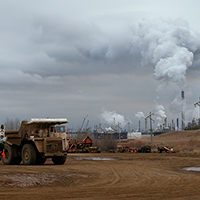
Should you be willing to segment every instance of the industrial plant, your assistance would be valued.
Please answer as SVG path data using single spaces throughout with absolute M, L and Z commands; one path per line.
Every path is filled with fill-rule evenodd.
M 159 124 L 153 129 L 153 123 L 155 122 L 155 118 L 154 113 L 150 112 L 149 116 L 146 116 L 141 112 L 138 113 L 138 126 L 135 130 L 130 128 L 130 122 L 126 123 L 127 127 L 120 125 L 124 123 L 117 121 L 117 117 L 119 119 L 123 119 L 121 115 L 120 117 L 115 113 L 106 111 L 106 116 L 111 115 L 108 121 L 109 126 L 108 128 L 105 124 L 99 123 L 99 125 L 95 125 L 93 131 L 88 125 L 90 120 L 86 120 L 88 116 L 84 117 L 81 126 L 77 131 L 73 131 L 73 129 L 68 129 L 67 136 L 74 139 L 83 140 L 86 136 L 90 136 L 90 138 L 97 141 L 102 140 L 106 138 L 111 140 L 115 140 L 119 144 L 133 140 L 142 138 L 147 137 L 151 137 L 165 133 L 171 131 L 179 131 L 183 130 L 199 128 L 200 126 L 200 117 L 195 118 L 191 119 L 191 121 L 186 124 L 185 119 L 185 95 L 184 91 L 181 91 L 180 117 L 175 119 L 169 120 L 165 114 L 163 114 Z M 193 105 L 195 107 L 200 106 L 200 98 L 199 101 Z M 140 127 L 146 127 L 143 129 Z M 144 124 L 141 123 L 144 121 Z M 198 115 L 199 116 L 199 112 Z

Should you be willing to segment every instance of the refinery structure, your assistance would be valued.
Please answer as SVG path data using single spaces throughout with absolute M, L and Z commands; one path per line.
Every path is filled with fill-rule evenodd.
M 111 113 L 113 118 L 110 119 L 109 128 L 105 124 L 99 123 L 99 125 L 95 125 L 93 131 L 89 125 L 89 120 L 86 120 L 88 116 L 84 117 L 82 124 L 78 131 L 73 131 L 73 129 L 68 129 L 68 133 L 69 137 L 79 137 L 76 135 L 84 134 L 88 134 L 94 139 L 102 139 L 106 137 L 111 137 L 111 138 L 120 142 L 137 139 L 140 138 L 153 136 L 168 132 L 177 130 L 180 131 L 190 128 L 196 127 L 200 125 L 199 111 L 200 107 L 200 100 L 194 104 L 194 107 L 198 107 L 198 115 L 197 119 L 193 118 L 186 125 L 185 114 L 185 95 L 184 91 L 181 91 L 180 116 L 174 119 L 168 120 L 167 116 L 163 115 L 162 121 L 155 127 L 155 117 L 154 113 L 150 112 L 148 116 L 141 115 L 142 117 L 138 118 L 138 126 L 135 130 L 130 128 L 130 121 L 126 123 L 126 126 L 123 126 L 123 122 L 118 121 L 116 114 Z
M 169 119 L 165 113 L 165 108 L 161 105 L 157 104 L 154 112 L 149 112 L 149 114 L 145 116 L 144 113 L 140 112 L 136 113 L 135 115 L 137 119 L 137 125 L 136 129 L 131 127 L 131 120 L 126 120 L 124 116 L 115 112 L 105 111 L 101 114 L 102 121 L 97 125 L 95 125 L 93 129 L 89 126 L 89 119 L 88 114 L 84 117 L 82 122 L 80 126 L 77 130 L 70 128 L 70 123 L 66 127 L 66 134 L 68 138 L 72 138 L 81 140 L 88 136 L 95 140 L 99 140 L 107 138 L 117 141 L 120 143 L 123 142 L 138 139 L 145 137 L 151 137 L 151 141 L 153 136 L 159 135 L 171 131 L 182 131 L 188 129 L 194 129 L 200 127 L 200 117 L 199 119 L 200 111 L 200 97 L 199 101 L 194 103 L 193 107 L 198 112 L 198 116 L 194 117 L 186 124 L 186 102 L 185 95 L 184 91 L 180 91 L 180 109 L 179 116 L 173 119 Z

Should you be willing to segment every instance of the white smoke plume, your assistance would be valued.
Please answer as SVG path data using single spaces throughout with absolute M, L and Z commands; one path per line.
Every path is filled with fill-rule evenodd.
M 145 116 L 143 112 L 140 111 L 135 114 L 135 115 L 138 119 L 145 118 Z
M 160 104 L 156 103 L 155 113 L 156 121 L 157 119 L 157 124 L 158 126 L 162 124 L 163 124 L 163 120 L 167 117 L 166 115 L 164 106 Z
M 106 132 L 110 132 L 115 131 L 110 127 L 106 128 L 105 129 Z
M 187 87 L 186 75 L 189 70 L 194 69 L 197 65 L 196 58 L 198 61 L 198 57 L 200 46 L 199 39 L 199 34 L 195 32 L 191 29 L 186 21 L 180 19 L 172 20 L 168 20 L 154 19 L 152 20 L 144 20 L 139 23 L 134 24 L 133 29 L 133 34 L 132 43 L 134 50 L 136 45 L 140 51 L 141 57 L 141 65 L 147 67 L 152 67 L 154 70 L 154 75 L 155 79 L 159 80 L 160 84 L 157 89 L 157 93 L 164 86 L 170 86 L 173 82 L 179 87 L 179 91 Z M 166 116 L 164 106 L 157 104 L 156 107 L 156 118 L 158 122 L 158 125 L 162 124 L 163 120 Z M 180 100 L 178 103 L 177 99 L 174 99 L 171 104 L 170 109 L 172 112 L 181 113 Z M 188 112 L 185 108 L 185 113 L 192 113 Z
M 124 116 L 119 114 L 114 111 L 109 111 L 103 110 L 103 111 L 100 116 L 101 116 L 101 120 L 106 123 L 110 125 L 111 126 L 116 126 L 119 122 L 119 126 L 122 128 L 127 124 L 125 119 Z
M 197 39 L 194 32 L 188 26 L 187 22 L 180 20 L 175 21 L 165 20 L 154 19 L 152 20 L 144 20 L 133 27 L 134 34 L 133 36 L 132 43 L 133 47 L 138 46 L 141 51 L 142 60 L 141 63 L 144 66 L 148 66 L 150 65 L 154 67 L 154 75 L 157 80 L 170 81 L 174 82 L 182 86 L 185 82 L 185 77 L 187 70 L 191 67 L 193 60 L 195 51 L 198 49 L 197 43 L 198 45 Z

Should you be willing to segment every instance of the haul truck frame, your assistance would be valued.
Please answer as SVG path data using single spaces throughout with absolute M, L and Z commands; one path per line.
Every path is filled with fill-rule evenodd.
M 55 119 L 43 118 L 45 119 L 32 119 L 29 121 L 22 121 L 20 129 L 17 131 L 5 131 L 5 136 L 8 138 L 4 147 L 5 157 L 1 161 L 6 165 L 16 165 L 21 163 L 21 161 L 26 165 L 32 165 L 37 164 L 39 165 L 44 164 L 47 158 L 51 158 L 54 164 L 64 164 L 66 160 L 67 154 L 67 141 L 66 136 L 65 127 L 64 123 L 68 123 L 67 118 Z

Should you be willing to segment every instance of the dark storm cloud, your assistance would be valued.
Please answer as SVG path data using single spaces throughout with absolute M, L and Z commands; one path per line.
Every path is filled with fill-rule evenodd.
M 56 75 L 64 75 L 110 73 L 126 73 L 126 70 L 131 71 L 132 65 L 139 63 L 134 61 L 136 55 L 131 55 L 131 32 L 128 27 L 123 34 L 102 32 L 102 29 L 93 23 L 87 23 L 83 21 L 67 17 L 63 19 L 50 16 L 46 17 L 40 15 L 34 17 L 33 25 L 34 29 L 30 42 L 37 46 L 38 49 L 47 55 L 49 59 L 53 59 L 54 65 L 50 67 L 42 66 L 41 65 L 33 69 L 26 70 L 26 72 L 39 74 L 43 76 L 48 76 L 50 75 L 49 71 L 55 71 L 51 68 L 53 67 L 57 70 Z M 41 69 L 45 69 L 41 74 Z
M 37 45 L 39 49 L 45 53 L 49 58 L 54 60 L 54 64 L 48 68 L 39 65 L 40 71 L 37 70 L 37 67 L 25 72 L 36 73 L 44 76 L 48 76 L 52 73 L 54 75 L 61 76 L 87 74 L 110 73 L 133 73 L 136 68 L 140 68 L 140 63 L 144 66 L 152 66 L 154 69 L 153 73 L 156 79 L 176 82 L 180 84 L 185 82 L 185 77 L 187 70 L 198 67 L 199 58 L 197 53 L 199 49 L 198 34 L 190 29 L 187 22 L 181 19 L 171 20 L 163 20 L 157 19 L 140 21 L 135 23 L 118 34 L 117 32 L 105 32 L 98 26 L 93 23 L 89 23 L 82 20 L 67 17 L 65 18 L 60 18 L 53 16 L 46 16 L 38 15 L 34 17 L 33 26 L 34 30 L 31 41 Z M 143 73 L 148 73 L 148 70 L 142 69 Z M 43 73 L 39 72 L 44 68 Z M 195 60 L 194 66 L 192 61 Z

